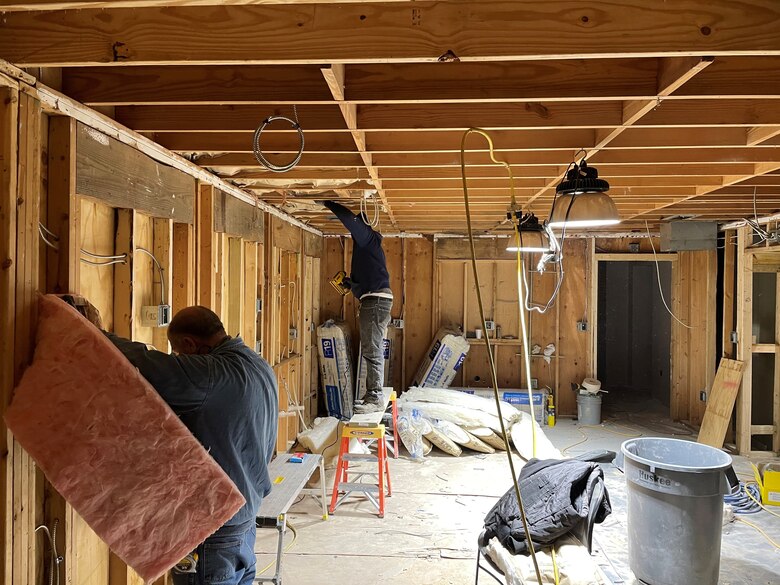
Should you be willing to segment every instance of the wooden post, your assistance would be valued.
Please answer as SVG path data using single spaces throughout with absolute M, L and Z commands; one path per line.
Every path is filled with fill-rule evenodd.
M 46 227 L 58 236 L 58 250 L 47 248 L 46 291 L 54 293 L 77 292 L 79 283 L 80 253 L 81 235 L 80 206 L 76 191 L 76 121 L 68 117 L 53 117 L 49 119 L 48 146 L 48 192 L 46 218 Z
M 773 417 L 772 419 L 774 428 L 773 439 L 773 450 L 777 456 L 780 451 L 780 272 L 776 277 L 776 294 L 775 317 L 775 349 L 774 372 L 773 397 Z
M 181 309 L 195 304 L 196 275 L 195 252 L 195 232 L 193 224 L 173 223 L 173 250 L 172 279 L 172 293 L 170 302 L 174 316 Z
M 19 90 L 8 87 L 0 87 L 0 365 L 0 415 L 4 413 L 11 400 L 14 384 L 14 342 L 16 247 L 17 154 L 19 102 Z M 0 416 L 0 528 L 5 545 L 0 558 L 0 583 L 8 584 L 12 583 L 13 519 L 13 486 L 12 482 L 13 458 L 13 443 Z
M 229 335 L 244 335 L 244 318 L 245 310 L 244 301 L 245 270 L 243 242 L 242 238 L 222 236 L 227 241 L 226 254 L 222 255 L 227 257 L 227 269 L 221 277 L 226 288 L 226 310 L 222 316 Z
M 735 354 L 734 349 L 734 344 L 731 340 L 732 332 L 736 331 L 734 316 L 735 261 L 736 249 L 731 240 L 735 235 L 734 230 L 727 230 L 724 235 L 725 246 L 724 251 L 723 284 L 723 311 L 722 356 L 733 359 Z
M 737 360 L 744 363 L 742 382 L 737 399 L 736 417 L 737 449 L 740 454 L 749 453 L 752 447 L 751 432 L 752 390 L 752 350 L 753 344 L 752 335 L 753 255 L 745 252 L 752 235 L 751 228 L 740 228 L 738 232 L 737 261 L 737 301 L 736 305 L 739 309 L 737 323 Z
M 257 338 L 257 310 L 258 268 L 257 264 L 258 252 L 258 247 L 256 242 L 244 242 L 243 292 L 244 296 L 242 300 L 243 310 L 243 315 L 241 333 L 246 344 L 255 351 Z
M 153 247 L 152 252 L 162 268 L 162 283 L 160 283 L 160 272 L 155 263 L 153 268 L 154 272 L 153 285 L 153 298 L 155 304 L 172 304 L 172 294 L 173 234 L 173 222 L 169 219 L 154 218 L 152 222 L 153 226 Z M 158 350 L 169 353 L 169 345 L 166 327 L 155 327 L 152 332 L 153 338 L 153 344 Z
M 196 207 L 197 275 L 197 303 L 216 311 L 216 295 L 217 253 L 214 229 L 214 207 L 215 189 L 212 185 L 200 184 Z
M 13 361 L 14 369 L 14 384 L 18 383 L 24 371 L 31 361 L 34 347 L 39 271 L 39 241 L 38 224 L 40 219 L 41 127 L 42 110 L 39 100 L 26 92 L 21 92 L 19 96 L 18 189 L 15 209 L 16 217 L 16 229 L 15 320 Z M 39 557 L 29 554 L 35 547 L 35 527 L 43 518 L 42 507 L 38 505 L 43 499 L 37 494 L 42 488 L 34 463 L 29 455 L 14 440 L 13 445 L 13 581 L 21 583 L 36 583 Z
M 131 339 L 134 332 L 133 328 L 135 312 L 133 289 L 134 275 L 133 266 L 134 262 L 133 257 L 134 244 L 133 239 L 135 227 L 136 211 L 129 209 L 117 209 L 115 245 L 115 255 L 126 254 L 126 262 L 114 265 L 114 309 L 113 313 L 114 333 L 120 336 Z

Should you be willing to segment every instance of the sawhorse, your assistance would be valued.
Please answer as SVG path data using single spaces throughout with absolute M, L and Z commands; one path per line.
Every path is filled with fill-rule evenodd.
M 275 573 L 273 577 L 256 577 L 255 581 L 281 585 L 282 581 L 281 572 L 281 566 L 284 549 L 283 545 L 287 524 L 286 518 L 289 509 L 299 495 L 315 495 L 319 491 L 322 507 L 323 520 L 327 520 L 326 495 L 324 468 L 324 462 L 322 456 L 318 454 L 305 454 L 301 463 L 293 463 L 289 461 L 293 454 L 286 453 L 280 455 L 269 464 L 269 473 L 273 486 L 270 494 L 263 499 L 256 520 L 256 527 L 261 528 L 276 528 L 278 532 Z M 304 489 L 306 484 L 318 467 L 320 471 L 320 479 L 321 487 L 317 489 Z

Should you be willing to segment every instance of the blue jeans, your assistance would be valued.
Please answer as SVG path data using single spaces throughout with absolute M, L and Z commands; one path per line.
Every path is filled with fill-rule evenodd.
M 234 526 L 224 526 L 197 547 L 198 560 L 195 573 L 187 574 L 178 574 L 173 572 L 173 585 L 252 585 L 255 576 L 256 560 L 254 552 L 256 530 L 254 518 L 249 522 Z
M 384 383 L 384 340 L 391 317 L 391 311 L 393 303 L 392 299 L 377 297 L 365 297 L 361 302 L 359 312 L 360 339 L 362 355 L 366 362 L 366 401 L 371 402 L 370 396 L 376 397 L 381 396 Z

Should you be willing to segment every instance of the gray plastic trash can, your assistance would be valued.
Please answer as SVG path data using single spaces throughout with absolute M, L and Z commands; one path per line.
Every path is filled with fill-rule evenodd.
M 579 393 L 577 396 L 577 410 L 579 423 L 583 425 L 599 425 L 601 422 L 601 407 L 602 399 L 599 394 L 585 394 Z
M 717 585 L 719 573 L 723 506 L 723 495 L 729 491 L 725 473 L 732 465 L 731 457 L 718 449 L 692 442 L 675 439 L 657 438 L 635 438 L 623 443 L 621 450 L 624 457 L 628 496 L 628 511 L 629 564 L 636 577 L 651 585 Z

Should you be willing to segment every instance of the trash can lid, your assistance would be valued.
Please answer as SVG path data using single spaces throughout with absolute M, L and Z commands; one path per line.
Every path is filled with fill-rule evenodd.
M 626 441 L 621 445 L 621 450 L 625 457 L 638 463 L 657 468 L 680 472 L 701 473 L 725 470 L 732 465 L 732 458 L 726 453 L 716 448 L 690 441 L 666 438 L 634 438 Z

